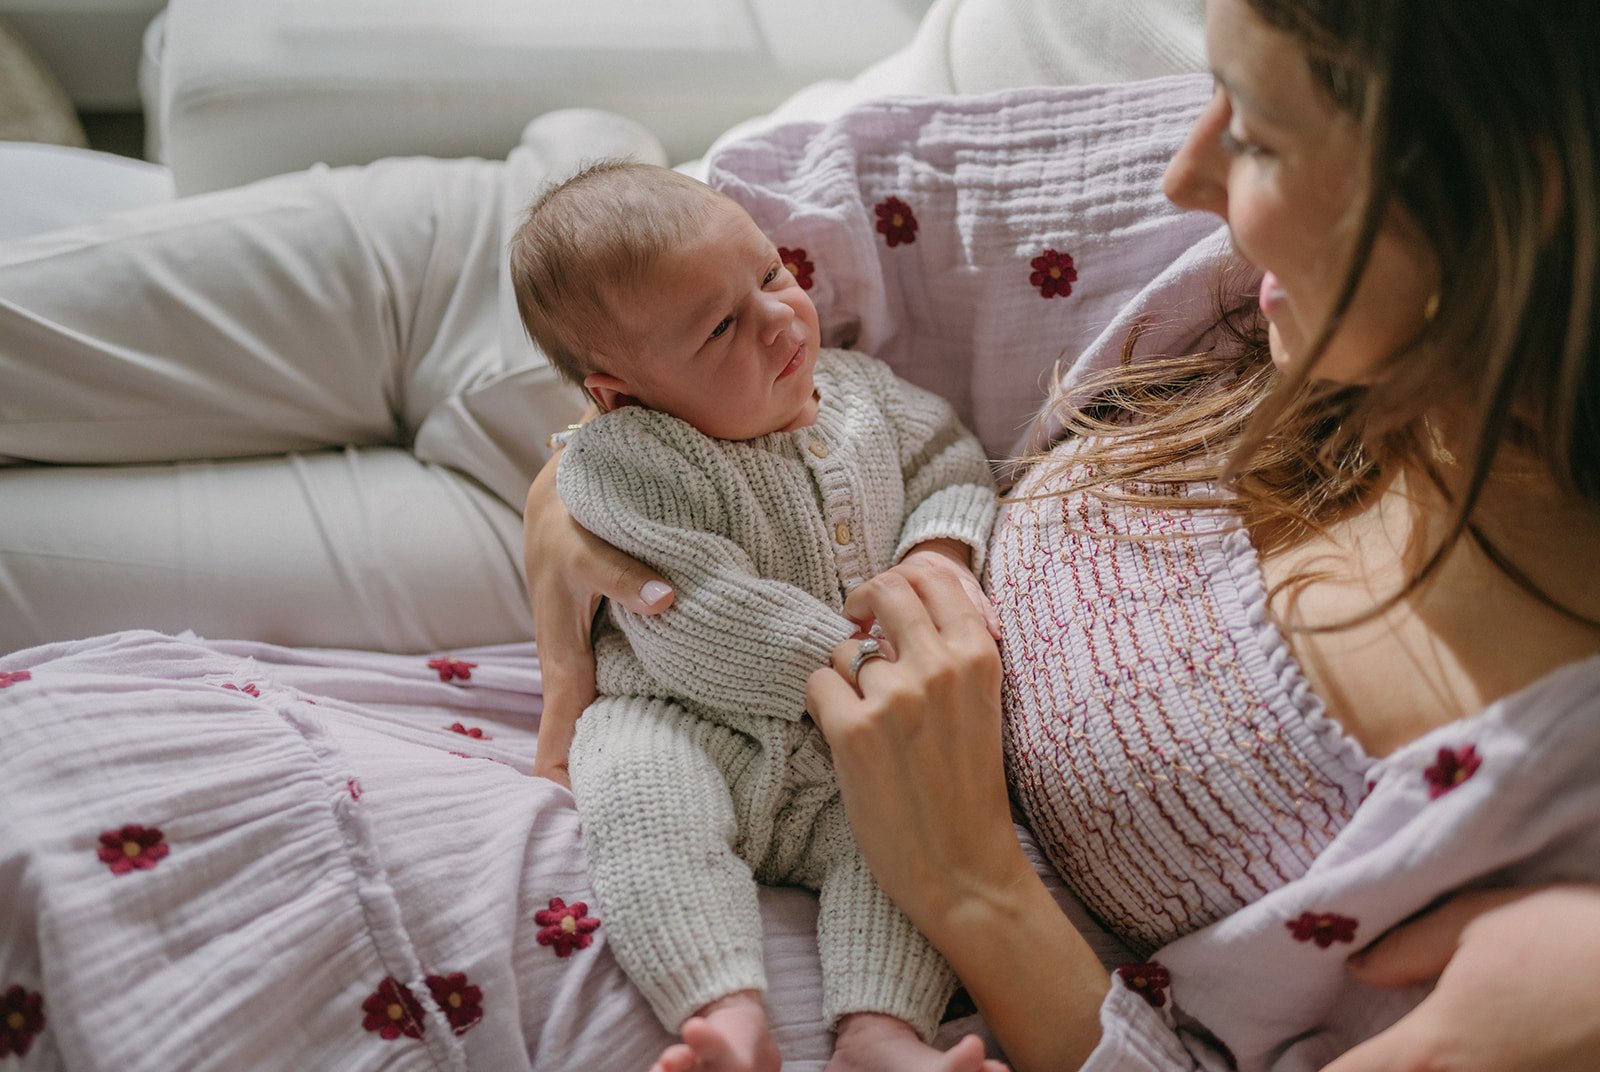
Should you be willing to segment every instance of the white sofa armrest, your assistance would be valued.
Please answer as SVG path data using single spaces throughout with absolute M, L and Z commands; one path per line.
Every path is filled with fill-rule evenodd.
M 315 164 L 352 164 L 395 155 L 504 157 L 531 118 L 561 107 L 596 107 L 635 119 L 656 133 L 674 162 L 697 156 L 722 131 L 742 119 L 767 111 L 795 90 L 818 79 L 848 77 L 908 41 L 931 0 L 816 0 L 800 7 L 786 0 L 594 0 L 579 5 L 559 0 L 192 0 L 172 0 L 165 20 L 156 124 L 181 195 L 221 188 Z

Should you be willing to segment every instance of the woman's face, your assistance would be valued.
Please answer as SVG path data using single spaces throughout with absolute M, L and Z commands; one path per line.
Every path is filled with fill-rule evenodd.
M 1207 0 L 1206 39 L 1217 89 L 1165 173 L 1165 193 L 1179 207 L 1212 211 L 1227 221 L 1237 252 L 1264 272 L 1260 304 L 1270 323 L 1269 339 L 1274 362 L 1285 368 L 1306 349 L 1335 306 L 1355 237 L 1361 146 L 1358 122 L 1337 107 L 1314 80 L 1303 52 L 1293 38 L 1262 21 L 1244 0 Z M 1401 208 L 1389 208 L 1353 300 L 1313 372 L 1314 378 L 1344 383 L 1369 381 L 1380 360 L 1409 341 L 1423 324 L 1438 275 L 1437 263 L 1414 222 Z

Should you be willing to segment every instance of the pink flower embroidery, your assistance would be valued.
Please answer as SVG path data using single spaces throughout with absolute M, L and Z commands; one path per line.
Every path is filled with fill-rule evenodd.
M 892 248 L 900 244 L 909 244 L 915 242 L 919 224 L 909 205 L 898 198 L 890 196 L 874 207 L 877 218 L 876 230 L 885 237 L 888 246 Z
M 1452 790 L 1474 775 L 1481 765 L 1481 759 L 1474 746 L 1469 744 L 1458 750 L 1439 748 L 1435 764 L 1425 770 L 1424 774 L 1429 784 L 1430 799 L 1436 799 Z
M 479 727 L 468 727 L 458 721 L 447 727 L 448 730 L 477 740 L 491 740 L 494 739 Z
M 363 1002 L 362 1009 L 365 1014 L 362 1025 L 365 1031 L 378 1033 L 383 1040 L 391 1041 L 403 1036 L 418 1039 L 422 1037 L 425 1029 L 423 1008 L 413 994 L 393 977 L 386 977 L 375 991 Z
M 1167 1000 L 1167 993 L 1171 980 L 1169 971 L 1159 963 L 1149 962 L 1121 966 L 1116 971 L 1116 975 L 1131 990 L 1141 995 L 1151 1006 L 1159 1008 L 1165 1005 Z
M 483 1016 L 481 988 L 470 984 L 465 974 L 460 972 L 453 972 L 447 975 L 430 975 L 425 979 L 434 1001 L 446 1015 L 455 1035 L 463 1034 L 481 1020 Z
M 363 790 L 359 779 L 355 777 L 348 778 L 346 787 L 349 794 L 353 801 L 359 802 L 362 798 L 363 794 Z
M 260 689 L 253 683 L 248 683 L 241 687 L 232 683 L 223 683 L 222 688 L 231 690 L 238 691 L 256 698 L 260 698 Z
M 26 670 L 12 672 L 0 671 L 0 688 L 5 688 L 17 683 L 31 680 L 31 672 Z
M 814 266 L 813 262 L 807 258 L 806 250 L 802 248 L 791 249 L 779 246 L 778 255 L 783 267 L 793 275 L 798 285 L 804 290 L 812 290 Z
M 168 855 L 169 849 L 160 828 L 129 824 L 119 829 L 104 831 L 100 836 L 99 859 L 108 865 L 112 873 L 120 875 L 135 870 L 147 870 L 153 868 Z
M 448 682 L 458 678 L 464 681 L 471 679 L 471 672 L 478 664 L 465 660 L 448 657 L 435 658 L 427 661 L 427 666 L 437 672 L 441 681 Z
M 1319 948 L 1328 948 L 1336 942 L 1353 943 L 1358 925 L 1358 920 L 1335 913 L 1322 913 L 1306 912 L 1286 924 L 1295 940 L 1301 942 L 1314 941 Z
M 534 921 L 542 927 L 537 936 L 537 944 L 553 946 L 557 956 L 564 958 L 570 955 L 573 950 L 586 948 L 592 943 L 592 932 L 601 925 L 601 920 L 587 916 L 587 903 L 576 902 L 569 906 L 560 898 L 551 898 L 548 909 L 536 912 Z
M 1058 296 L 1066 297 L 1072 293 L 1072 285 L 1078 278 L 1073 259 L 1069 254 L 1059 253 L 1053 249 L 1046 249 L 1042 255 L 1032 259 L 1031 266 L 1030 284 L 1040 290 L 1041 296 L 1047 299 Z
M 46 1021 L 43 1011 L 43 999 L 40 993 L 28 990 L 20 985 L 11 985 L 0 996 L 0 1059 L 13 1054 L 20 1058 L 27 1055 L 35 1038 L 44 1028 Z

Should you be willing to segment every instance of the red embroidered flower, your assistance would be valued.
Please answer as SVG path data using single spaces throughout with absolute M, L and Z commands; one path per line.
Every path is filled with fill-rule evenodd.
M 1171 979 L 1169 971 L 1159 963 L 1149 962 L 1121 966 L 1116 970 L 1116 974 L 1128 988 L 1141 995 L 1151 1006 L 1159 1008 L 1165 1005 L 1167 1000 L 1167 990 L 1170 985 Z
M 374 993 L 363 1002 L 362 1008 L 365 1014 L 362 1025 L 365 1030 L 378 1033 L 383 1040 L 391 1041 L 402 1036 L 420 1039 L 425 1031 L 424 1012 L 420 1003 L 409 990 L 392 977 L 386 977 Z
M 1350 943 L 1354 941 L 1358 923 L 1356 919 L 1333 913 L 1322 913 L 1306 912 L 1286 924 L 1295 940 L 1302 942 L 1314 941 L 1318 947 L 1326 949 L 1336 942 Z
M 587 916 L 587 903 L 576 902 L 569 906 L 560 898 L 551 898 L 548 909 L 536 912 L 534 921 L 542 927 L 537 936 L 537 942 L 542 945 L 553 946 L 557 957 L 568 957 L 574 949 L 585 949 L 592 943 L 592 932 L 601 925 L 601 920 Z
M 0 671 L 0 688 L 4 688 L 20 682 L 31 680 L 31 672 L 27 670 L 12 672 Z
M 425 979 L 434 1001 L 445 1013 L 455 1034 L 463 1034 L 481 1020 L 483 1016 L 481 988 L 470 985 L 465 974 L 460 972 L 453 972 L 447 975 L 430 975 Z
M 478 664 L 464 660 L 448 657 L 435 658 L 427 661 L 427 666 L 437 672 L 441 681 L 448 682 L 454 679 L 470 680 L 472 671 Z
M 100 836 L 99 859 L 108 865 L 113 873 L 120 875 L 131 871 L 152 869 L 168 855 L 169 849 L 160 828 L 129 824 L 117 830 L 106 830 Z
M 43 1011 L 43 999 L 40 993 L 27 990 L 19 985 L 11 985 L 0 996 L 0 1059 L 12 1054 L 20 1058 L 28 1053 L 35 1037 L 43 1030 L 46 1021 Z
M 1452 790 L 1471 777 L 1480 767 L 1482 761 L 1474 746 L 1469 744 L 1458 750 L 1439 748 L 1435 764 L 1424 771 L 1428 784 L 1430 799 L 1435 799 Z
M 248 683 L 241 687 L 232 683 L 224 683 L 221 687 L 231 690 L 238 691 L 256 698 L 260 698 L 260 689 L 253 683 Z
M 813 285 L 814 263 L 807 258 L 806 250 L 802 248 L 791 249 L 779 246 L 778 255 L 783 267 L 793 275 L 798 285 L 804 290 L 810 290 Z
M 918 222 L 910 207 L 903 200 L 890 196 L 874 207 L 877 217 L 876 230 L 885 236 L 887 244 L 891 248 L 903 243 L 908 244 L 915 242 Z
M 479 727 L 468 727 L 458 721 L 447 727 L 448 730 L 477 740 L 491 740 L 494 739 Z
M 1079 277 L 1070 254 L 1059 253 L 1053 249 L 1046 249 L 1041 256 L 1032 259 L 1030 281 L 1031 285 L 1039 289 L 1042 297 L 1047 298 L 1071 295 L 1072 285 Z

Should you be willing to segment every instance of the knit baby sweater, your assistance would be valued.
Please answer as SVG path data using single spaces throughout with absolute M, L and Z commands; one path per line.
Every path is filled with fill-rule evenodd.
M 996 506 L 992 477 L 983 449 L 941 398 L 897 378 L 885 364 L 860 353 L 824 350 L 816 365 L 819 412 L 812 426 L 738 442 L 711 439 L 676 417 L 634 406 L 612 411 L 583 426 L 568 445 L 558 471 L 558 492 L 574 518 L 588 530 L 660 571 L 678 594 L 669 612 L 645 617 L 611 605 L 595 641 L 601 694 L 666 696 L 718 719 L 772 718 L 793 721 L 803 716 L 805 681 L 857 627 L 841 613 L 845 594 L 927 540 L 952 537 L 971 547 L 974 572 L 980 570 Z
M 896 378 L 884 364 L 859 354 L 825 350 L 817 364 L 818 414 L 811 426 L 739 442 L 711 439 L 676 417 L 635 407 L 607 413 L 575 434 L 558 469 L 557 488 L 575 518 L 591 531 L 656 568 L 678 591 L 673 607 L 654 617 L 609 606 L 595 637 L 599 696 L 577 725 L 570 766 L 596 899 L 606 916 L 610 948 L 669 1030 L 712 999 L 766 986 L 754 881 L 803 885 L 819 890 L 824 1015 L 830 1023 L 851 1012 L 874 1011 L 901 1018 L 929 1039 L 955 983 L 943 959 L 877 886 L 850 835 L 825 742 L 805 714 L 805 681 L 857 627 L 841 613 L 845 595 L 927 539 L 952 538 L 967 544 L 978 568 L 996 508 L 986 455 L 942 399 Z

